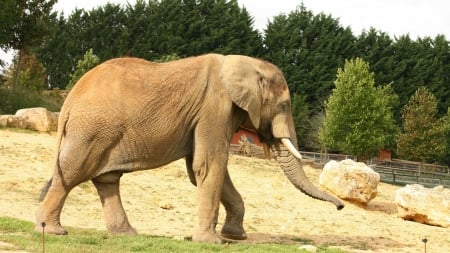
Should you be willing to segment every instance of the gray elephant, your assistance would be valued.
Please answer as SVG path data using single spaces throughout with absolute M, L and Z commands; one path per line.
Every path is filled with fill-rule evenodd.
M 91 180 L 97 189 L 102 204 L 106 226 L 111 233 L 135 233 L 122 206 L 119 189 L 120 179 L 123 173 L 155 168 L 184 157 L 190 181 L 198 188 L 198 228 L 193 234 L 193 241 L 222 242 L 215 230 L 220 202 L 225 206 L 226 218 L 221 233 L 224 238 L 247 239 L 243 226 L 244 206 L 242 198 L 233 185 L 227 170 L 228 152 L 232 135 L 242 126 L 257 132 L 264 143 L 271 148 L 282 169 L 293 185 L 306 194 L 314 198 L 331 202 L 339 209 L 345 207 L 340 200 L 317 189 L 309 180 L 302 169 L 301 156 L 296 148 L 296 138 L 291 111 L 291 100 L 287 84 L 281 71 L 269 62 L 244 56 L 210 54 L 166 63 L 154 63 L 134 58 L 122 58 L 110 60 L 96 67 L 83 76 L 70 92 L 62 107 L 58 124 L 56 159 L 54 174 L 44 192 L 45 197 L 36 215 L 36 230 L 41 231 L 41 223 L 46 222 L 45 232 L 56 234 L 67 234 L 60 223 L 60 215 L 66 198 L 71 189 L 84 181 Z

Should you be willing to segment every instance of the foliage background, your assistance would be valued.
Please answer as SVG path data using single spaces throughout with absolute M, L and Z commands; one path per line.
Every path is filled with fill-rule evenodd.
M 53 11 L 52 6 L 57 1 L 33 0 L 3 0 L 0 4 L 0 45 L 2 49 L 15 49 L 17 53 L 15 63 L 2 74 L 0 112 L 9 113 L 28 105 L 14 89 L 21 87 L 31 91 L 36 101 L 42 98 L 42 88 L 64 89 L 69 85 L 71 77 L 81 67 L 77 65 L 89 49 L 101 62 L 114 57 L 132 56 L 154 61 L 163 61 L 213 52 L 225 54 L 243 54 L 268 60 L 279 66 L 285 75 L 293 98 L 294 113 L 300 149 L 319 151 L 323 146 L 318 137 L 318 131 L 325 119 L 325 105 L 335 87 L 337 69 L 343 68 L 346 60 L 360 58 L 368 64 L 370 71 L 374 73 L 374 88 L 380 87 L 397 95 L 383 110 L 392 111 L 396 129 L 403 129 L 403 109 L 419 87 L 425 87 L 436 99 L 436 119 L 447 116 L 450 105 L 450 43 L 444 35 L 411 39 L 408 34 L 392 38 L 382 31 L 372 28 L 356 36 L 349 27 L 344 27 L 338 19 L 324 13 L 314 13 L 302 4 L 290 12 L 273 17 L 264 30 L 259 31 L 253 27 L 253 19 L 245 8 L 239 6 L 237 0 L 141 0 L 125 5 L 109 4 L 89 10 L 77 9 L 67 16 Z M 383 147 L 395 151 L 397 146 L 395 138 L 390 137 Z M 34 64 L 27 64 L 25 59 L 35 59 Z M 441 163 L 448 159 L 438 158 Z M 449 143 L 445 142 L 449 151 Z

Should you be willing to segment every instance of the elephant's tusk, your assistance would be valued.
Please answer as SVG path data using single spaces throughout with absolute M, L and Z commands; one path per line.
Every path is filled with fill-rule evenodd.
M 302 160 L 302 157 L 298 150 L 295 147 L 290 140 L 291 139 L 285 138 L 281 138 L 281 141 L 283 144 L 291 153 L 293 155 L 299 159 Z

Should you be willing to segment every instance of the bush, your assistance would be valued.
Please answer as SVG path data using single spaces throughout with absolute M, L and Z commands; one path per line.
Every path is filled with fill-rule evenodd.
M 61 107 L 62 103 L 62 97 L 53 93 L 55 92 L 41 92 L 23 87 L 17 87 L 13 89 L 4 88 L 0 88 L 0 114 L 14 114 L 17 110 L 25 108 L 38 107 L 44 107 L 51 111 L 59 111 Z

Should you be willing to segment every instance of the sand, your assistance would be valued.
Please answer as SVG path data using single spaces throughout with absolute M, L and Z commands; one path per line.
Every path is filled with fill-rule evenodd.
M 235 185 L 243 197 L 246 205 L 246 213 L 243 224 L 250 238 L 242 243 L 264 243 L 268 242 L 323 245 L 339 248 L 354 252 L 424 252 L 423 237 L 428 239 L 427 252 L 450 252 L 450 229 L 416 223 L 398 218 L 394 199 L 395 191 L 400 187 L 382 183 L 378 184 L 378 196 L 365 208 L 346 202 L 346 207 L 338 212 L 331 203 L 314 200 L 295 189 L 286 178 L 276 162 L 232 155 L 229 162 L 229 171 Z M 184 160 L 178 160 L 162 168 L 126 174 L 122 177 L 121 186 L 122 200 L 130 222 L 139 233 L 179 238 L 190 236 L 197 223 L 196 188 L 189 182 L 184 165 Z M 4 129 L 0 129 L 0 216 L 8 216 L 30 221 L 34 221 L 34 213 L 39 205 L 37 200 L 40 190 L 52 174 L 54 157 L 55 133 L 42 133 Z M 61 222 L 64 226 L 105 230 L 101 205 L 95 189 L 89 181 L 75 188 L 69 195 L 62 213 Z M 320 169 L 305 165 L 305 171 L 313 183 L 317 185 Z M 220 232 L 225 212 L 221 206 L 218 228 Z

